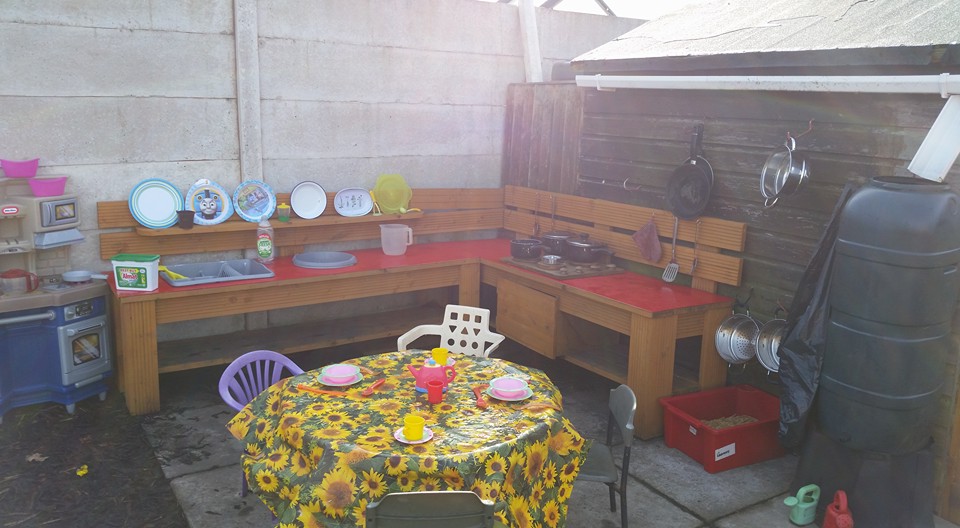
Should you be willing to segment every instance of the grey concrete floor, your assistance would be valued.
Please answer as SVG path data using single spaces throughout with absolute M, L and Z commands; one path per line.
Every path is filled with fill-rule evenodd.
M 192 528 L 247 527 L 274 526 L 269 511 L 252 493 L 240 498 L 240 444 L 223 426 L 235 413 L 221 401 L 216 389 L 220 368 L 164 375 L 161 380 L 162 411 L 144 420 L 144 428 Z M 665 446 L 662 437 L 646 441 L 634 438 L 627 490 L 630 526 L 662 528 L 784 528 L 795 526 L 788 521 L 789 508 L 782 504 L 799 460 L 791 455 L 713 474 L 680 451 Z M 508 344 L 494 355 L 545 370 L 560 388 L 564 399 L 564 412 L 582 435 L 598 439 L 604 437 L 607 396 L 614 383 L 564 362 L 547 360 L 519 346 Z M 620 513 L 610 511 L 606 485 L 581 481 L 576 484 L 569 502 L 568 528 L 612 528 L 620 526 Z M 348 349 L 331 353 L 315 352 L 293 357 L 305 370 L 357 354 Z M 958 528 L 954 524 L 937 519 L 936 528 Z

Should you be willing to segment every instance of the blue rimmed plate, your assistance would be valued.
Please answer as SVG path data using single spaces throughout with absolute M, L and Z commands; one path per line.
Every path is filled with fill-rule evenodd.
M 185 198 L 185 208 L 196 212 L 194 223 L 200 225 L 213 225 L 221 223 L 228 219 L 233 213 L 233 205 L 231 196 L 219 185 L 207 179 L 199 179 L 188 191 Z
M 183 208 L 184 204 L 183 197 L 178 189 L 171 183 L 165 180 L 157 178 L 150 178 L 139 182 L 131 191 L 128 201 L 129 208 L 133 217 L 143 226 L 154 229 L 170 227 L 177 222 L 177 211 Z
M 276 207 L 276 197 L 271 187 L 262 181 L 252 180 L 246 180 L 239 185 L 235 191 L 233 198 L 233 204 L 239 216 L 249 222 L 259 222 L 263 216 L 271 217 Z

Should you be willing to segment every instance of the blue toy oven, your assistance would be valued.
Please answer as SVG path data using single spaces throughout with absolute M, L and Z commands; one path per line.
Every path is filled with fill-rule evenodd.
M 111 372 L 111 350 L 109 325 L 106 313 L 106 298 L 102 295 L 62 305 L 28 309 L 0 314 L 0 424 L 3 414 L 9 409 L 41 402 L 54 401 L 65 405 L 68 412 L 72 414 L 78 401 L 97 394 L 102 401 L 106 396 L 107 386 L 105 381 Z

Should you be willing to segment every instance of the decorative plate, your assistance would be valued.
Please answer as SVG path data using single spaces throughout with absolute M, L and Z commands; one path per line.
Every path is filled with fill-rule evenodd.
M 300 217 L 306 219 L 313 219 L 319 217 L 323 212 L 327 205 L 327 195 L 323 188 L 317 183 L 310 181 L 305 181 L 296 185 L 291 193 L 290 199 L 292 208 L 295 214 Z
M 246 180 L 239 185 L 235 191 L 233 198 L 233 204 L 239 216 L 249 222 L 259 222 L 263 216 L 271 217 L 276 208 L 276 197 L 271 187 L 262 181 L 252 180 Z
M 154 229 L 169 227 L 177 223 L 177 210 L 183 209 L 184 203 L 183 197 L 178 189 L 171 183 L 161 179 L 151 178 L 139 182 L 131 191 L 128 202 L 132 216 L 143 226 Z
M 513 397 L 509 397 L 501 395 L 491 387 L 486 390 L 485 393 L 490 396 L 499 400 L 506 401 L 521 401 L 525 399 L 529 398 L 533 395 L 533 391 L 528 387 L 522 395 L 517 396 Z
M 321 374 L 317 376 L 318 381 L 323 384 L 328 386 L 339 387 L 349 386 L 355 384 L 364 379 L 362 374 L 358 374 L 355 378 L 349 381 L 337 383 L 325 380 Z
M 373 200 L 370 194 L 366 189 L 360 188 L 346 188 L 341 190 L 335 195 L 334 202 L 335 209 L 340 215 L 348 217 L 354 217 L 363 216 L 369 213 L 373 208 Z
M 407 440 L 403 432 L 403 426 L 394 432 L 394 438 L 401 443 L 413 445 L 424 443 L 432 439 L 434 435 L 433 431 L 429 427 L 424 427 L 423 434 L 422 438 L 418 440 Z
M 206 179 L 199 179 L 188 191 L 185 198 L 185 208 L 196 212 L 195 219 L 195 224 L 202 225 L 213 225 L 221 223 L 228 219 L 233 213 L 233 205 L 231 197 L 221 186 Z

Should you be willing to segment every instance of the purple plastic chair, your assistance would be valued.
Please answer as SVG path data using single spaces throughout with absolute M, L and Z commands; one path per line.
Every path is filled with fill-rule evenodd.
M 269 350 L 256 350 L 244 354 L 233 361 L 225 370 L 221 376 L 219 383 L 219 392 L 224 402 L 234 410 L 239 411 L 256 396 L 281 379 L 284 368 L 293 375 L 301 374 L 305 371 L 290 359 L 280 353 Z M 246 479 L 242 476 L 241 496 L 245 496 L 248 490 Z

